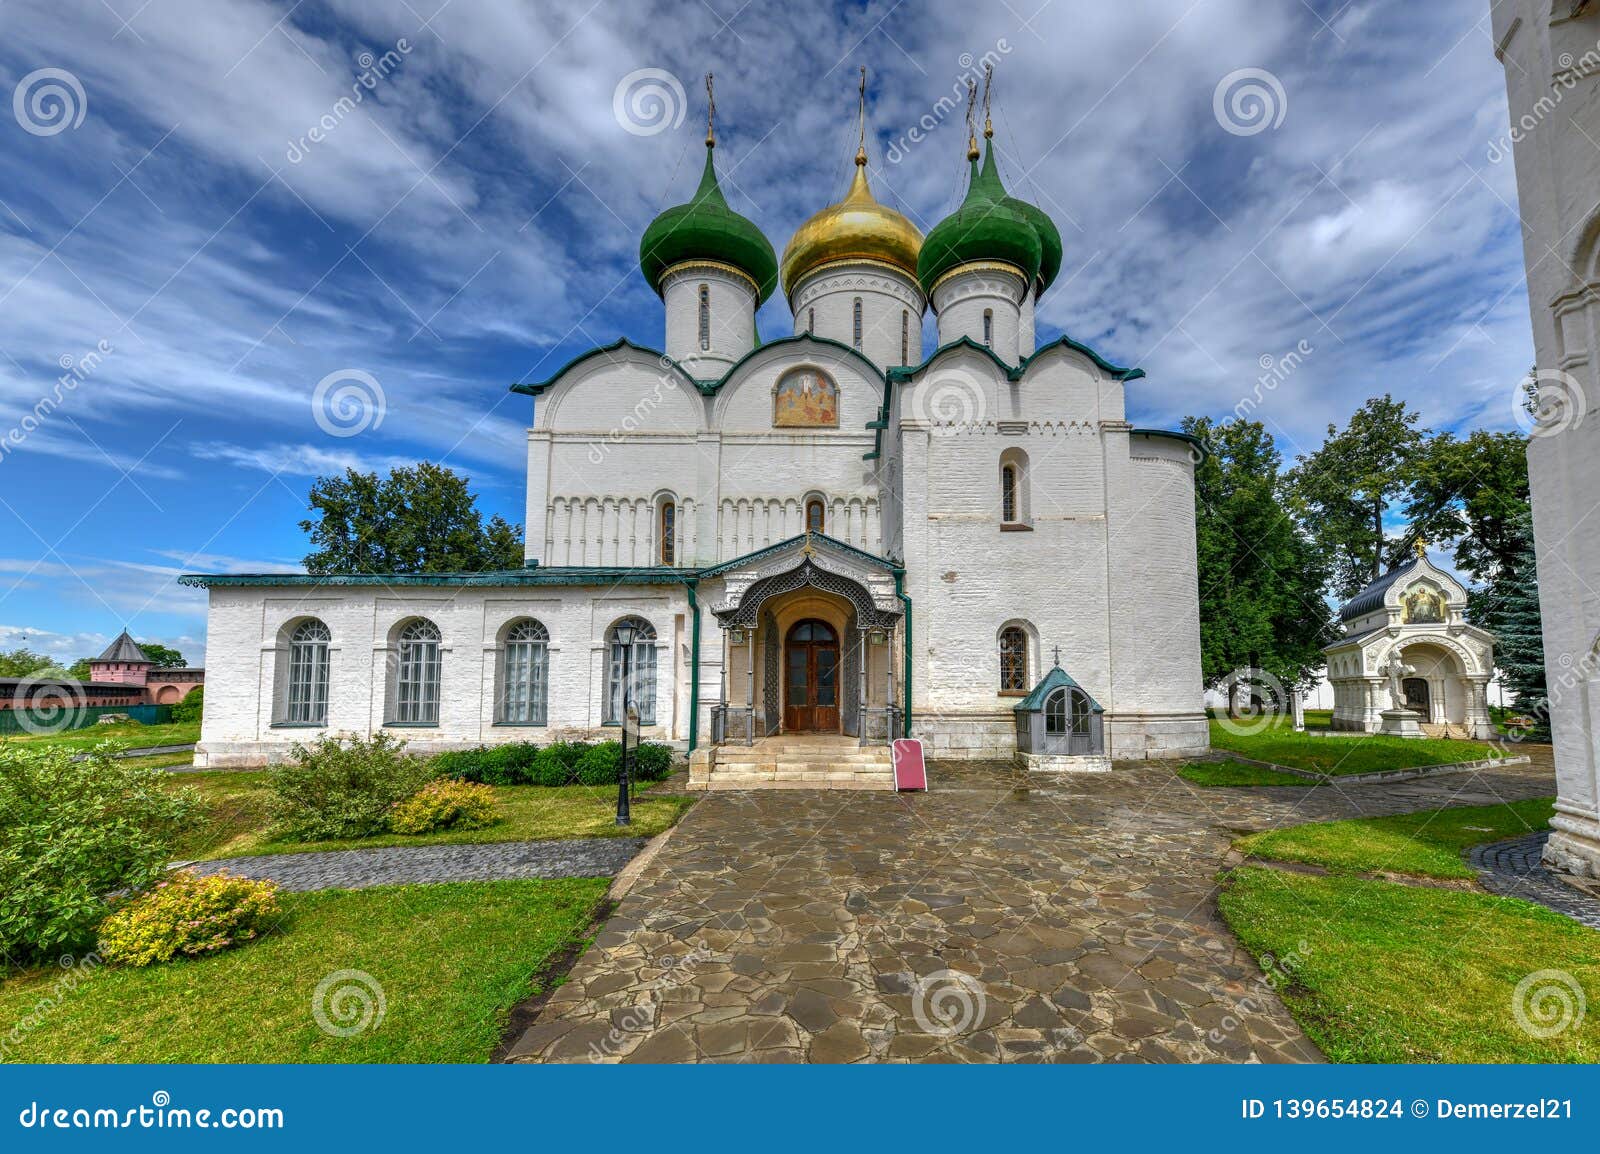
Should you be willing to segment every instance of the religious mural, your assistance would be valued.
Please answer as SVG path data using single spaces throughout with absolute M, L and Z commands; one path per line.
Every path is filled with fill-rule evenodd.
M 1404 623 L 1417 624 L 1442 623 L 1446 620 L 1446 601 L 1442 594 L 1426 586 L 1418 585 L 1408 590 L 1402 597 Z
M 838 388 L 829 377 L 814 368 L 802 367 L 786 373 L 779 381 L 774 393 L 774 410 L 773 423 L 775 427 L 805 428 L 810 427 L 838 427 Z

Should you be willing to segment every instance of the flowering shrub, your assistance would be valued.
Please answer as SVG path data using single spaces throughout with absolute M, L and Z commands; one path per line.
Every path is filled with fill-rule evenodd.
M 163 873 L 181 829 L 201 804 L 192 788 L 172 788 L 172 776 L 162 770 L 133 768 L 98 749 L 78 763 L 65 750 L 32 750 L 22 745 L 0 744 L 0 956 L 34 958 L 92 943 L 95 928 L 106 914 L 108 892 L 146 887 Z
M 405 755 L 405 743 L 382 731 L 372 737 L 327 736 L 309 745 L 294 745 L 291 762 L 272 772 L 273 810 L 281 835 L 311 840 L 366 837 L 386 830 L 391 808 L 413 794 L 439 773 L 428 760 Z
M 120 905 L 100 926 L 100 953 L 106 960 L 136 966 L 168 961 L 177 956 L 200 956 L 255 939 L 280 912 L 277 886 L 271 882 L 221 876 L 200 877 L 185 871 Z
M 491 786 L 457 780 L 443 779 L 431 782 L 411 796 L 397 803 L 390 812 L 389 828 L 399 834 L 421 834 L 447 829 L 474 829 L 486 827 L 502 820 Z

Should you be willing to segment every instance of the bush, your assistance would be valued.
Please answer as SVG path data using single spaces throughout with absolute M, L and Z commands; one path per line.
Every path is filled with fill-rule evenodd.
M 200 798 L 191 788 L 171 789 L 172 776 L 161 770 L 130 767 L 111 758 L 103 747 L 76 763 L 61 749 L 31 750 L 24 746 L 0 745 L 0 954 L 31 959 L 88 944 L 108 908 L 106 895 L 119 890 L 143 889 L 161 876 L 186 821 L 200 809 Z
M 651 782 L 665 780 L 671 773 L 674 756 L 672 747 L 658 743 L 643 743 L 637 749 L 632 759 L 634 780 Z
M 204 685 L 192 689 L 180 702 L 171 706 L 170 721 L 174 723 L 188 723 L 202 720 Z
M 468 781 L 494 785 L 509 785 L 532 784 L 534 780 L 534 763 L 542 748 L 530 742 L 519 742 L 493 747 L 480 746 L 474 749 L 451 751 L 437 755 L 434 760 L 435 766 L 441 774 Z
M 494 785 L 533 784 L 543 786 L 616 784 L 621 745 L 616 740 L 595 745 L 584 742 L 557 742 L 542 747 L 524 742 L 441 753 L 432 762 L 438 774 Z M 647 742 L 635 748 L 632 758 L 635 781 L 659 781 L 670 775 L 674 753 L 668 745 Z
M 574 767 L 576 780 L 580 784 L 594 786 L 617 783 L 618 778 L 621 748 L 619 742 L 604 742 L 591 747 L 579 758 Z
M 200 877 L 185 871 L 120 905 L 100 926 L 100 954 L 108 960 L 138 967 L 180 956 L 196 957 L 255 939 L 280 913 L 276 883 L 223 876 Z
M 479 829 L 502 820 L 492 787 L 460 780 L 444 779 L 430 782 L 410 797 L 396 804 L 390 814 L 389 828 L 394 832 L 402 834 L 421 834 L 448 829 Z
M 437 775 L 436 762 L 404 754 L 405 743 L 382 731 L 368 739 L 350 736 L 325 736 L 309 746 L 296 743 L 292 752 L 293 762 L 272 771 L 273 811 L 280 835 L 308 840 L 366 837 L 386 830 L 391 808 L 398 802 L 414 794 Z

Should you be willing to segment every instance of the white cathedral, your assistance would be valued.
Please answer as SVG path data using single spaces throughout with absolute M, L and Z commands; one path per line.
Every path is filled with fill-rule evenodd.
M 1043 747 L 1060 767 L 1102 768 L 1112 759 L 1192 756 L 1209 748 L 1200 667 L 1192 438 L 1128 422 L 1125 389 L 1142 375 L 1065 336 L 1037 343 L 1035 307 L 1062 267 L 1062 238 L 1044 211 L 1005 192 L 986 123 L 983 153 L 972 135 L 965 200 L 926 235 L 872 194 L 863 146 L 847 196 L 803 223 L 779 260 L 758 225 L 731 210 L 718 186 L 711 131 L 699 190 L 650 224 L 641 241 L 641 271 L 665 306 L 664 352 L 622 339 L 579 356 L 543 381 L 513 386 L 535 400 L 528 442 L 525 567 L 517 571 L 436 575 L 191 575 L 184 582 L 209 588 L 208 694 L 197 765 L 253 765 L 282 758 L 292 743 L 325 733 L 397 732 L 418 752 L 482 744 L 614 736 L 624 716 L 624 668 L 641 735 L 689 753 L 693 785 L 715 788 L 764 783 L 884 787 L 887 738 L 919 736 L 930 758 L 1005 758 Z M 780 289 L 794 316 L 793 334 L 761 342 L 755 310 Z M 938 347 L 923 360 L 923 327 L 931 308 Z

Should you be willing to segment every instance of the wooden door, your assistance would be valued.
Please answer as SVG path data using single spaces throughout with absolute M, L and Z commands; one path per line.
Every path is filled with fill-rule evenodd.
M 839 732 L 840 653 L 837 635 L 825 622 L 807 619 L 793 626 L 786 637 L 784 654 L 785 692 L 784 729 L 789 732 Z
M 1402 684 L 1407 708 L 1419 713 L 1424 722 L 1432 721 L 1430 693 L 1429 683 L 1424 678 L 1406 678 Z

